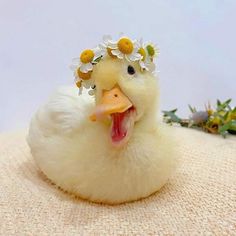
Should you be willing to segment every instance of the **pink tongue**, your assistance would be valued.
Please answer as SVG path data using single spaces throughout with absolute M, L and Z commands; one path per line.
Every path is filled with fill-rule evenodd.
M 122 140 L 126 135 L 127 134 L 127 130 L 125 128 L 123 124 L 123 122 L 127 114 L 127 111 L 126 111 L 122 113 L 115 113 L 111 115 L 112 121 L 112 128 L 111 137 L 113 142 L 118 142 Z

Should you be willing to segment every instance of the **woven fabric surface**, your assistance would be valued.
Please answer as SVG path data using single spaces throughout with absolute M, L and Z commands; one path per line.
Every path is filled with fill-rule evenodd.
M 236 137 L 230 136 L 225 139 L 219 136 L 212 135 L 188 129 L 175 127 L 176 134 L 181 141 L 180 149 L 182 156 L 176 171 L 165 186 L 157 193 L 143 200 L 116 206 L 111 206 L 92 203 L 72 197 L 54 186 L 41 173 L 37 167 L 30 153 L 29 148 L 25 140 L 26 132 L 9 133 L 0 135 L 0 235 L 122 235 L 236 235 Z

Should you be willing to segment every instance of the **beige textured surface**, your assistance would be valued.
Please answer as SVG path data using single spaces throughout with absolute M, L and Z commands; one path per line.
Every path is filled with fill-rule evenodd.
M 180 128 L 174 128 L 182 143 L 180 148 L 183 155 L 176 172 L 165 187 L 158 193 L 144 200 L 117 206 L 108 206 L 91 203 L 71 197 L 50 184 L 37 168 L 30 154 L 29 149 L 25 141 L 25 132 L 0 135 L 0 235 L 7 235 L 236 235 L 236 138 L 232 136 L 226 139 L 192 130 Z

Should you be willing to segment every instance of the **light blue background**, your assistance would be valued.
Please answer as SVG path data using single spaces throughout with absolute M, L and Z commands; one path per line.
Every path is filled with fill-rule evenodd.
M 64 1 L 0 0 L 0 131 L 8 130 L 26 127 L 33 113 L 37 108 L 57 86 L 73 83 L 73 77 L 69 67 L 72 58 L 79 55 L 82 49 L 95 46 L 100 42 L 103 35 L 108 33 L 116 37 L 121 31 L 134 38 L 142 38 L 155 42 L 159 45 L 161 52 L 158 62 L 158 66 L 161 88 L 161 109 L 179 108 L 180 114 L 188 115 L 187 103 L 204 108 L 204 104 L 209 101 L 214 102 L 216 98 L 233 98 L 236 105 L 236 1 L 211 0 L 193 1 L 182 0 L 176 1 L 165 0 L 161 1 L 133 1 L 129 0 L 111 1 L 100 0 L 92 1 Z

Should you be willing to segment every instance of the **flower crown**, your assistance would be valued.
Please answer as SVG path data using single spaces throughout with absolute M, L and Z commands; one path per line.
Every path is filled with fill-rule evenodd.
M 143 43 L 142 40 L 132 40 L 125 36 L 120 37 L 116 42 L 112 40 L 111 36 L 107 35 L 103 37 L 103 42 L 99 44 L 96 48 L 92 49 L 86 49 L 81 53 L 79 58 L 74 58 L 71 68 L 74 72 L 76 86 L 79 88 L 79 94 L 81 94 L 83 87 L 90 89 L 88 94 L 93 95 L 94 93 L 94 87 L 95 89 L 94 81 L 90 78 L 93 70 L 93 66 L 100 62 L 105 56 L 109 56 L 115 59 L 126 60 L 130 62 L 138 62 L 140 67 L 140 71 L 148 71 L 153 72 L 155 68 L 153 61 L 154 57 L 158 55 L 159 51 L 155 45 L 151 43 Z

